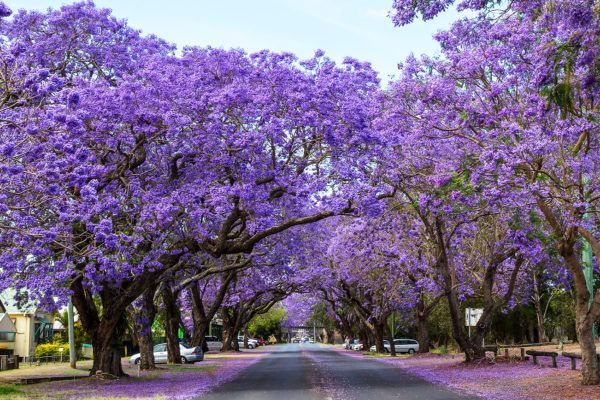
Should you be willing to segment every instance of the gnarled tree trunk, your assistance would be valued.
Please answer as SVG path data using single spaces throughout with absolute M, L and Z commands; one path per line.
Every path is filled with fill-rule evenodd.
M 180 352 L 178 332 L 179 326 L 179 309 L 177 305 L 176 300 L 170 287 L 168 284 L 164 284 L 161 293 L 163 302 L 165 309 L 165 330 L 167 349 L 167 360 L 168 364 L 182 364 L 182 358 Z
M 139 365 L 141 370 L 148 370 L 155 369 L 154 346 L 152 334 L 152 326 L 157 312 L 154 300 L 154 294 L 156 290 L 156 286 L 154 284 L 152 287 L 147 289 L 141 297 L 139 307 L 134 313 L 135 324 L 137 337 L 140 350 L 140 356 Z

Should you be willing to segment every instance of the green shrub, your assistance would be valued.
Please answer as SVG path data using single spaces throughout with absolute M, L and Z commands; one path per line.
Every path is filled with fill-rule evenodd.
M 54 343 L 39 344 L 36 348 L 35 355 L 38 357 L 48 356 L 55 355 L 60 355 L 61 353 L 58 348 L 63 348 L 62 354 L 68 357 L 69 353 L 69 344 L 65 344 L 56 342 Z

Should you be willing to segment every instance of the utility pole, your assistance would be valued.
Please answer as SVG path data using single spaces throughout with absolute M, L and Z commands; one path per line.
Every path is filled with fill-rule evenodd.
M 590 243 L 586 239 L 582 238 L 582 262 L 584 269 L 584 275 L 586 282 L 587 289 L 589 293 L 589 297 L 588 308 L 591 308 L 593 302 L 594 294 L 594 277 L 592 251 Z M 594 341 L 597 335 L 595 322 L 592 325 L 592 332 Z M 591 217 L 587 209 L 586 212 L 583 216 L 583 221 L 588 221 Z M 589 179 L 586 175 L 584 178 L 584 186 L 589 183 Z
M 76 351 L 75 346 L 74 323 L 74 315 L 72 299 L 70 296 L 67 310 L 68 316 L 68 331 L 69 349 L 69 353 L 70 367 L 76 370 Z
M 586 240 L 582 238 L 582 263 L 584 267 L 584 274 L 586 282 L 587 289 L 589 293 L 589 297 L 588 308 L 590 308 L 592 304 L 594 296 L 594 288 L 593 265 L 592 252 L 590 243 Z M 593 338 L 595 339 L 597 335 L 595 322 L 592 326 L 592 330 Z

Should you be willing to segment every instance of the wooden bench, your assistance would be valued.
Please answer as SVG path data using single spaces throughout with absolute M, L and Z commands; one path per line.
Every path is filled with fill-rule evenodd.
M 572 370 L 576 370 L 576 359 L 582 359 L 582 355 L 580 353 L 562 352 L 561 354 L 566 357 L 570 358 L 571 364 L 571 368 Z M 597 354 L 597 357 L 599 363 L 600 361 L 600 354 Z
M 537 358 L 537 357 L 541 357 L 543 356 L 552 358 L 552 368 L 557 368 L 557 363 L 556 359 L 558 355 L 558 353 L 557 352 L 547 351 L 543 351 L 527 350 L 525 354 L 530 355 L 533 357 L 533 361 L 534 365 L 538 365 Z

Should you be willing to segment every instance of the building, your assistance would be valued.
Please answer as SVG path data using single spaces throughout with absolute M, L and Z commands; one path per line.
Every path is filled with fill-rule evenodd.
M 0 355 L 14 355 L 15 345 L 16 328 L 13 322 L 10 317 L 6 312 L 6 310 L 2 302 L 0 300 Z
M 22 357 L 34 356 L 37 345 L 47 341 L 52 341 L 53 333 L 53 325 L 54 319 L 51 313 L 45 311 L 38 307 L 37 303 L 28 300 L 24 298 L 19 298 L 18 293 L 12 289 L 8 289 L 0 294 L 0 300 L 3 304 L 3 308 L 16 329 L 14 336 L 14 353 Z

